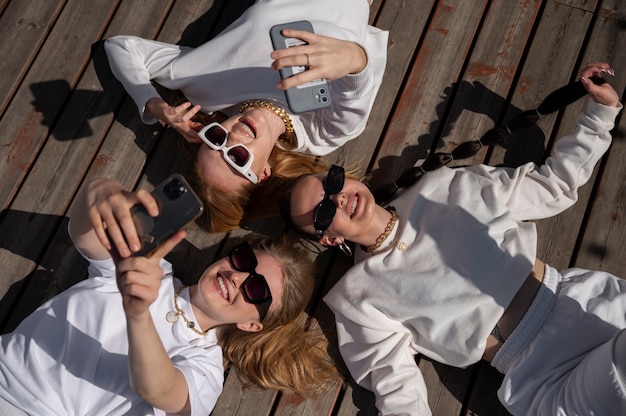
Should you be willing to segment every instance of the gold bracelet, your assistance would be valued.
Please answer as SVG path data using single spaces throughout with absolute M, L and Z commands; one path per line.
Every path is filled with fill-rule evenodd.
M 250 107 L 264 108 L 274 113 L 281 118 L 285 126 L 285 132 L 279 138 L 285 147 L 290 148 L 296 147 L 297 142 L 297 138 L 290 118 L 286 111 L 283 109 L 270 102 L 261 100 L 247 100 L 241 104 L 239 111 L 241 114 L 245 110 Z

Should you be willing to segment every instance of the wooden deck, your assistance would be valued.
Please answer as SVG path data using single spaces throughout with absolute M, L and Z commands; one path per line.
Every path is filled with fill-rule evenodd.
M 177 135 L 170 130 L 142 124 L 130 99 L 110 73 L 99 41 L 117 34 L 131 34 L 172 43 L 195 45 L 217 33 L 252 1 L 142 0 L 0 0 L 0 203 L 0 262 L 3 270 L 0 280 L 0 330 L 7 332 L 46 299 L 85 277 L 85 264 L 72 247 L 66 232 L 68 208 L 82 183 L 92 177 L 113 177 L 129 188 L 152 186 L 182 166 L 176 156 Z M 572 80 L 582 64 L 590 60 L 609 61 L 618 73 L 610 82 L 623 94 L 626 83 L 626 1 L 616 0 L 375 0 L 371 10 L 371 24 L 390 31 L 387 71 L 364 135 L 324 159 L 359 164 L 363 172 L 372 171 L 374 183 L 415 163 L 430 150 L 477 138 L 493 125 L 507 121 L 522 110 L 534 108 L 550 91 Z M 612 149 L 603 160 L 592 181 L 583 188 L 577 205 L 558 217 L 539 222 L 540 242 L 539 257 L 557 267 L 577 266 L 602 269 L 624 276 L 626 235 L 626 166 L 625 117 L 621 117 Z M 245 390 L 231 373 L 213 415 L 376 415 L 372 395 L 348 381 L 311 400 L 272 391 Z M 434 415 L 506 415 L 495 395 L 501 378 L 486 362 L 461 370 L 421 359 L 419 363 L 429 384 L 429 399 Z M 548 116 L 505 149 L 487 149 L 474 162 L 514 164 L 527 160 L 541 160 L 556 137 L 572 130 L 583 101 L 558 114 Z M 189 282 L 222 251 L 229 238 L 253 231 L 280 233 L 285 224 L 273 219 L 227 234 L 208 234 L 195 230 L 171 257 L 179 276 Z M 309 310 L 332 335 L 332 315 L 319 299 L 349 265 L 348 259 L 333 250 L 319 251 L 319 290 Z

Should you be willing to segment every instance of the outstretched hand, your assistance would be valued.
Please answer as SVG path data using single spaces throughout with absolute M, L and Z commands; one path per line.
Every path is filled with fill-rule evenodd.
M 593 83 L 589 78 L 593 76 L 602 77 L 606 74 L 613 76 L 615 73 L 613 69 L 607 63 L 599 62 L 591 62 L 579 72 L 579 79 L 593 100 L 601 104 L 608 106 L 618 106 L 619 102 L 619 96 L 613 87 L 607 82 L 600 85 Z
M 183 136 L 187 142 L 194 143 L 198 143 L 202 140 L 195 134 L 203 127 L 202 123 L 192 121 L 191 118 L 201 110 L 200 105 L 192 105 L 189 101 L 173 107 L 160 98 L 151 98 L 146 104 L 146 108 L 159 120 L 164 124 L 173 128 Z
M 321 78 L 332 80 L 340 78 L 348 74 L 355 74 L 363 71 L 367 64 L 367 55 L 364 49 L 356 43 L 316 34 L 305 31 L 290 29 L 283 29 L 282 34 L 287 37 L 291 37 L 303 40 L 308 44 L 273 51 L 270 56 L 274 61 L 271 68 L 277 70 L 290 66 L 307 66 L 307 70 L 289 78 L 282 80 L 277 85 L 279 89 L 283 90 Z
M 147 312 L 151 304 L 157 299 L 163 273 L 159 265 L 160 260 L 172 250 L 187 234 L 183 231 L 179 231 L 160 245 L 149 255 L 145 257 L 140 256 L 125 258 L 121 258 L 114 255 L 113 258 L 116 264 L 117 282 L 118 288 L 122 296 L 124 310 L 127 316 L 137 317 Z

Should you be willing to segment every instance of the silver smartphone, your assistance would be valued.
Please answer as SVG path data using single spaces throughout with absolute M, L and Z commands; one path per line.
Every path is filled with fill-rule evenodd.
M 299 113 L 316 110 L 327 107 L 331 104 L 330 86 L 325 79 L 318 79 L 290 88 L 285 91 L 286 99 L 290 110 L 294 113 Z M 274 50 L 293 47 L 305 44 L 305 42 L 299 39 L 286 37 L 282 35 L 282 29 L 294 29 L 306 31 L 313 33 L 313 29 L 310 21 L 297 21 L 294 22 L 276 25 L 270 29 L 270 36 Z M 306 70 L 306 66 L 293 66 L 280 69 L 280 75 L 283 80 L 298 74 Z

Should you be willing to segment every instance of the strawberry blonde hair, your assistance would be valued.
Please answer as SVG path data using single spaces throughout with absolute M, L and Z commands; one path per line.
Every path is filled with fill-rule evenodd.
M 248 332 L 238 329 L 236 325 L 223 326 L 218 331 L 218 338 L 226 360 L 237 369 L 245 384 L 301 394 L 307 396 L 338 379 L 339 373 L 328 353 L 328 340 L 319 328 L 306 330 L 308 316 L 304 311 L 313 294 L 315 283 L 314 266 L 308 254 L 300 245 L 295 245 L 286 235 L 276 239 L 265 238 L 252 244 L 255 249 L 264 251 L 272 256 L 281 266 L 283 274 L 283 293 L 281 299 L 280 308 L 270 308 L 263 322 L 263 329 L 258 332 Z

